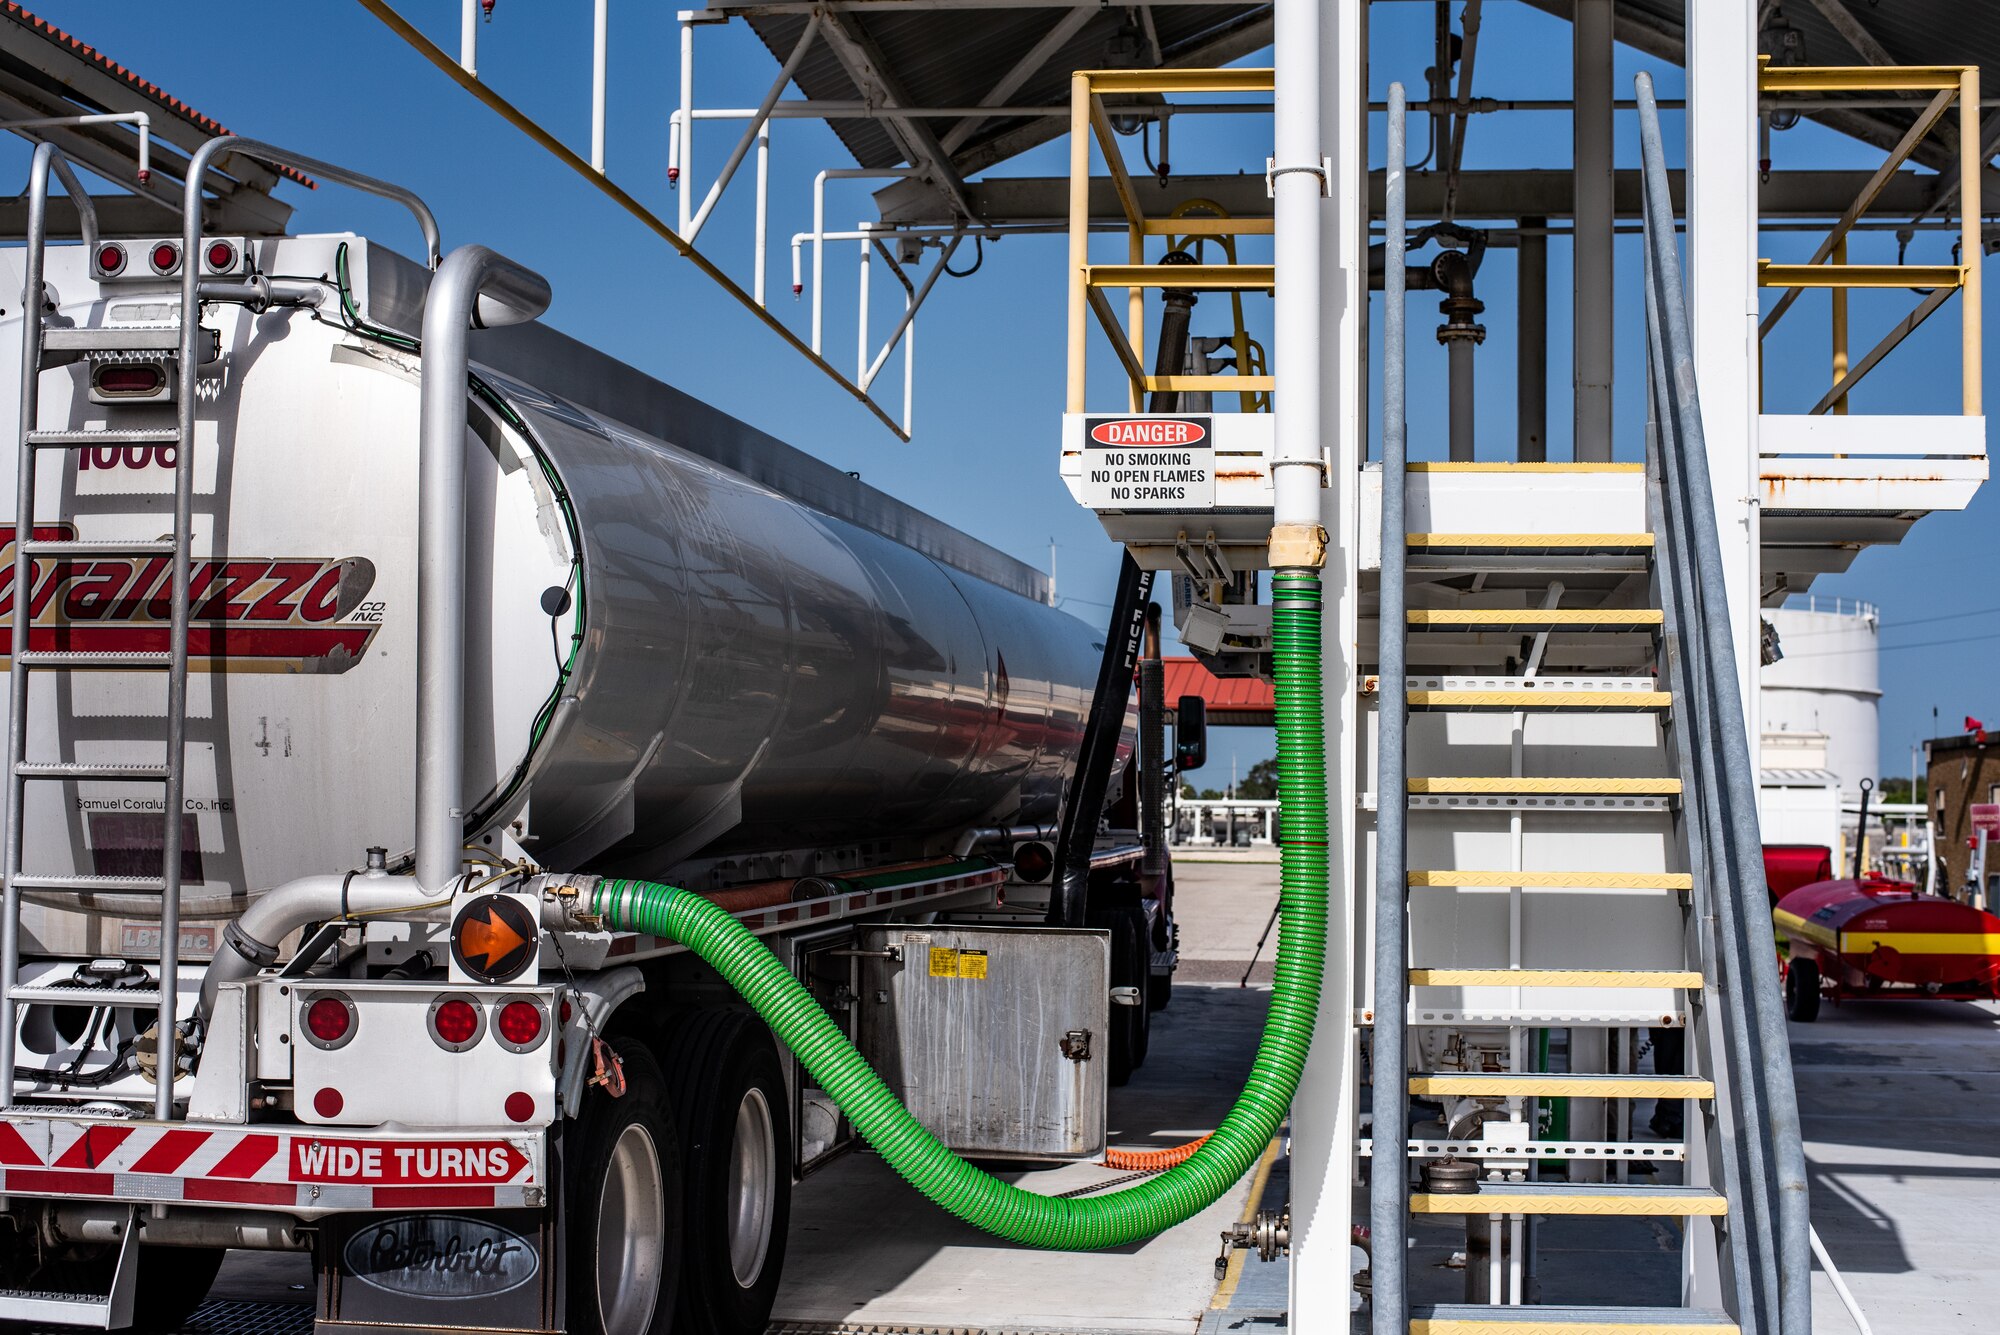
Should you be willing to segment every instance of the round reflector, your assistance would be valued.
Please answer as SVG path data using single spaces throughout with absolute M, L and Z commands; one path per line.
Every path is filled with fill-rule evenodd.
M 344 1097 L 338 1090 L 331 1088 L 323 1088 L 314 1095 L 313 1104 L 315 1112 L 321 1117 L 330 1119 L 339 1116 L 344 1108 Z
M 153 246 L 148 257 L 155 272 L 162 274 L 170 274 L 179 267 L 180 255 L 178 244 L 168 241 L 162 241 Z
M 534 968 L 540 932 L 536 914 L 515 898 L 496 893 L 476 896 L 459 908 L 452 925 L 451 944 L 455 964 L 471 978 L 484 983 L 504 983 Z
M 235 246 L 229 241 L 213 241 L 208 244 L 205 253 L 206 263 L 212 271 L 226 271 L 234 265 L 237 254 Z
M 357 1029 L 358 1014 L 350 999 L 339 993 L 324 993 L 304 999 L 303 1019 L 306 1038 L 315 1046 L 325 1049 L 339 1048 L 352 1040 Z
M 1054 861 L 1053 851 L 1048 844 L 1041 842 L 1027 842 L 1017 846 L 1014 852 L 1013 867 L 1016 877 L 1025 882 L 1038 882 L 1047 878 L 1053 869 Z
M 517 1091 L 509 1095 L 504 1103 L 504 1110 L 509 1119 L 516 1123 L 523 1123 L 531 1120 L 535 1112 L 534 1099 L 527 1093 Z
M 121 272 L 126 263 L 126 253 L 123 246 L 115 243 L 108 243 L 100 246 L 96 254 L 96 263 L 100 272 L 108 276 Z
M 479 1036 L 482 1025 L 480 1011 L 476 1004 L 466 997 L 444 997 L 434 1003 L 431 1013 L 431 1027 L 434 1038 L 441 1046 L 452 1051 L 461 1051 L 473 1045 Z

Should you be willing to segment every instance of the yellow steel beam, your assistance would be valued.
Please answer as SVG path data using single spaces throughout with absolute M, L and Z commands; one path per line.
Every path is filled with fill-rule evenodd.
M 1960 122 L 1961 255 L 1967 265 L 1962 284 L 1962 412 L 1972 417 L 1982 413 L 1983 394 L 1982 218 L 1980 192 L 1985 163 L 1980 146 L 1980 69 L 1969 65 L 1960 70 L 1959 96 Z
M 1759 71 L 1759 91 L 1771 93 L 1881 92 L 1958 90 L 1965 70 L 1976 67 L 1954 66 L 1788 66 L 1766 65 Z
M 1728 1214 L 1726 1201 L 1722 1196 L 1698 1194 L 1660 1194 L 1637 1188 L 1624 1194 L 1560 1193 L 1513 1194 L 1494 1191 L 1470 1193 L 1412 1193 L 1410 1211 L 1420 1214 L 1471 1214 L 1510 1213 L 1613 1216 L 1719 1216 Z
M 1144 378 L 1145 388 L 1150 391 L 1183 392 L 1192 391 L 1232 392 L 1239 391 L 1249 392 L 1270 391 L 1275 388 L 1275 378 L 1271 376 L 1242 376 L 1233 375 L 1184 375 L 1148 376 Z
M 1554 970 L 1532 969 L 1413 968 L 1408 973 L 1412 986 L 1498 987 L 1652 988 L 1696 990 L 1704 986 L 1700 972 L 1675 970 Z
M 1435 628 L 1534 627 L 1556 628 L 1584 626 L 1654 626 L 1663 624 L 1663 611 L 1656 609 L 1412 609 L 1405 612 L 1409 625 Z
M 1649 873 L 1577 871 L 1461 870 L 1414 870 L 1408 874 L 1408 884 L 1414 888 L 1508 887 L 1548 888 L 1692 890 L 1692 876 L 1686 873 Z
M 1549 777 L 1524 778 L 1482 776 L 1415 778 L 1407 780 L 1410 793 L 1432 794 L 1672 795 L 1682 792 L 1682 780 L 1667 778 L 1615 778 Z
M 1274 70 L 1267 68 L 1167 69 L 1127 69 L 1079 71 L 1076 76 L 1087 81 L 1096 93 L 1227 93 L 1271 92 L 1274 88 Z M 1199 103 L 1185 109 L 1199 112 Z
M 1455 1072 L 1411 1075 L 1408 1088 L 1412 1094 L 1500 1097 L 1689 1098 L 1712 1099 L 1715 1091 L 1712 1081 L 1678 1076 L 1555 1073 L 1541 1074 Z
M 1092 100 L 1088 75 L 1079 71 L 1072 76 L 1069 139 L 1069 202 L 1068 237 L 1069 283 L 1066 326 L 1066 412 L 1079 414 L 1086 409 L 1087 322 L 1089 313 L 1088 288 L 1090 205 L 1088 194 L 1090 175 L 1089 107 Z
M 1143 228 L 1145 221 L 1144 212 L 1137 200 L 1132 181 L 1123 161 L 1122 152 L 1101 101 L 1097 96 L 1091 96 L 1088 105 L 1090 122 L 1129 225 L 1135 228 Z
M 1168 287 L 1210 290 L 1249 289 L 1271 289 L 1275 284 L 1274 265 L 1171 265 L 1128 264 L 1124 265 L 1090 265 L 1085 272 L 1086 282 L 1095 287 Z
M 1968 265 L 1895 265 L 1891 264 L 1809 265 L 1781 264 L 1760 260 L 1758 264 L 1759 284 L 1766 287 L 1827 288 L 1956 288 L 1965 284 Z
M 1136 351 L 1130 345 L 1125 331 L 1119 327 L 1117 315 L 1100 289 L 1086 288 L 1091 309 L 1096 316 L 1121 362 L 1132 385 L 1136 387 L 1142 385 L 1146 378 L 1146 373 Z

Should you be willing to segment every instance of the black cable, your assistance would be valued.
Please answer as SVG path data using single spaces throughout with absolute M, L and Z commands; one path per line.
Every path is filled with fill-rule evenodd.
M 953 269 L 941 256 L 940 263 L 945 274 L 955 278 L 969 277 L 977 272 L 983 264 L 983 236 L 975 233 L 975 260 L 971 267 L 962 271 Z

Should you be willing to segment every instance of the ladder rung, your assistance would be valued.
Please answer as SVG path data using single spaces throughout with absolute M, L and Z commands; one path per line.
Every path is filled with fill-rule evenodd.
M 1624 552 L 1650 549 L 1656 544 L 1651 533 L 1449 533 L 1412 532 L 1406 534 L 1406 544 L 1412 549 L 1431 551 Z
M 1656 609 L 1412 609 L 1405 614 L 1410 627 L 1431 630 L 1571 630 L 1602 629 L 1625 630 L 1657 627 L 1663 624 L 1663 613 Z
M 1409 1335 L 1738 1335 L 1738 1323 L 1721 1311 L 1684 1308 L 1462 1305 L 1412 1306 Z
M 35 430 L 27 433 L 25 442 L 32 447 L 68 449 L 139 444 L 178 443 L 180 437 L 178 427 L 160 428 L 88 430 Z
M 15 767 L 15 775 L 25 779 L 76 779 L 99 780 L 164 780 L 170 772 L 167 765 L 129 764 L 82 762 L 20 762 Z
M 1688 873 L 1642 873 L 1575 871 L 1450 870 L 1415 870 L 1408 873 L 1408 884 L 1414 888 L 1447 888 L 1492 887 L 1613 889 L 1688 891 L 1692 889 L 1692 876 Z
M 1531 794 L 1590 795 L 1679 795 L 1682 791 L 1682 780 L 1671 778 L 1623 778 L 1555 777 L 1514 778 L 1502 777 L 1437 777 L 1408 779 L 1408 790 L 1414 794 Z
M 1709 1099 L 1714 1097 L 1714 1082 L 1700 1077 L 1609 1073 L 1424 1072 L 1409 1076 L 1409 1089 L 1412 1094 L 1514 1097 L 1682 1098 Z
M 1488 709 L 1519 710 L 1660 710 L 1672 706 L 1672 694 L 1664 691 L 1614 690 L 1410 690 L 1405 693 L 1408 706 L 1416 710 L 1465 711 Z
M 1581 970 L 1482 968 L 1413 968 L 1408 971 L 1411 986 L 1618 988 L 1661 988 L 1695 990 L 1703 986 L 1703 977 L 1698 971 L 1676 970 Z
M 52 651 L 30 650 L 20 655 L 18 661 L 25 667 L 133 669 L 164 668 L 171 666 L 172 654 L 168 651 Z
M 43 348 L 60 351 L 178 351 L 181 344 L 181 328 L 174 326 L 111 328 L 45 328 L 43 335 Z
M 124 555 L 172 554 L 179 546 L 174 539 L 140 540 L 56 540 L 34 539 L 21 544 L 23 549 L 32 555 L 86 555 L 101 554 Z
M 135 989 L 96 988 L 72 984 L 47 986 L 16 986 L 11 995 L 16 1003 L 39 1003 L 128 1009 L 157 1008 L 161 1003 L 160 993 L 155 988 Z
M 1653 1216 L 1717 1216 L 1729 1213 L 1725 1197 L 1700 1187 L 1640 1187 L 1529 1183 L 1482 1183 L 1476 1193 L 1412 1193 L 1410 1207 L 1417 1214 L 1535 1214 Z
M 163 894 L 165 890 L 165 881 L 159 877 L 100 875 L 44 875 L 17 873 L 13 879 L 14 886 L 20 890 L 65 891 L 84 893 L 107 892 Z

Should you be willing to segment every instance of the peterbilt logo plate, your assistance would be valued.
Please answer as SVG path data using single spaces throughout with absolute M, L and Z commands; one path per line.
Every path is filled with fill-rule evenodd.
M 343 673 L 361 659 L 384 620 L 383 604 L 367 600 L 377 578 L 373 562 L 361 557 L 247 557 L 224 555 L 190 562 L 188 647 L 191 670 Z M 100 652 L 164 651 L 170 647 L 171 560 L 164 555 L 37 555 L 31 559 L 28 598 L 31 649 Z M 0 525 L 0 630 L 10 626 L 20 599 L 14 585 L 16 527 Z M 74 526 L 61 523 L 35 526 L 35 539 L 68 541 L 76 536 Z
M 528 1284 L 539 1272 L 538 1252 L 527 1238 L 493 1221 L 451 1214 L 424 1214 L 393 1217 L 359 1230 L 348 1239 L 341 1256 L 351 1279 L 397 1297 L 434 1300 L 495 1297 Z

